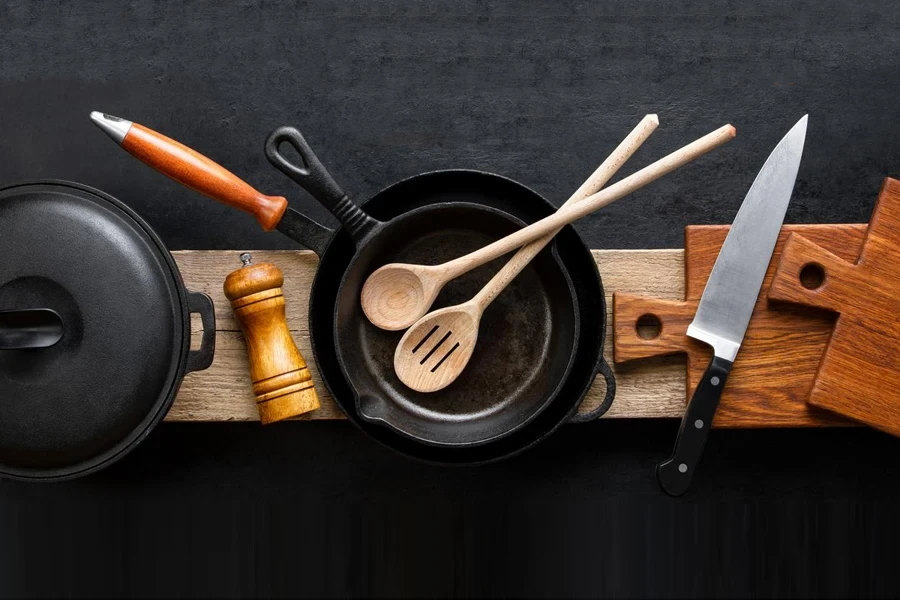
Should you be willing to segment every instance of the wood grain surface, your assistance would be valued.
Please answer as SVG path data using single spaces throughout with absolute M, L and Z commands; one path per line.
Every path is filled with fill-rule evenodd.
M 900 310 L 900 181 L 888 178 L 884 182 L 857 261 L 851 253 L 837 251 L 804 234 L 796 233 L 786 243 L 769 292 L 769 298 L 832 311 L 839 315 L 808 398 L 811 405 L 831 410 L 900 437 L 900 326 L 897 321 Z M 821 270 L 823 277 L 819 286 L 805 285 L 800 276 L 808 268 Z
M 174 405 L 166 417 L 166 421 L 255 421 L 259 419 L 252 387 L 245 343 L 228 301 L 223 292 L 222 283 L 233 268 L 242 250 L 228 251 L 177 251 L 173 253 L 188 289 L 207 292 L 215 301 L 218 336 L 214 362 L 208 370 L 191 374 L 185 378 Z M 676 357 L 617 371 L 617 397 L 605 418 L 620 418 L 680 417 L 684 410 L 685 384 L 683 361 Z M 594 257 L 602 274 L 607 295 L 617 290 L 661 298 L 684 298 L 683 250 L 594 250 Z M 310 288 L 318 262 L 316 255 L 308 251 L 251 251 L 255 261 L 275 263 L 284 273 L 284 291 L 287 324 L 301 352 L 307 359 L 322 405 L 319 409 L 297 418 L 304 420 L 343 418 L 343 414 L 331 398 L 318 373 L 310 346 L 307 312 Z M 603 400 L 603 384 L 593 387 L 581 407 L 581 411 L 591 410 Z M 192 326 L 195 345 L 199 341 L 200 323 L 196 321 Z M 613 356 L 609 338 L 605 350 L 609 360 Z
M 858 254 L 866 225 L 786 225 L 782 230 L 746 335 L 723 394 L 714 422 L 716 427 L 797 427 L 847 425 L 846 419 L 808 405 L 805 401 L 813 384 L 817 367 L 827 344 L 834 322 L 833 316 L 821 311 L 783 305 L 771 308 L 763 291 L 768 288 L 782 247 L 792 231 L 801 233 L 844 259 L 852 259 Z M 711 349 L 706 345 L 687 337 L 686 330 L 693 317 L 707 280 L 730 227 L 726 226 L 692 226 L 685 229 L 685 268 L 686 290 L 685 300 L 672 300 L 631 294 L 617 289 L 613 299 L 615 357 L 620 372 L 627 367 L 623 363 L 666 355 L 687 354 L 687 381 L 685 402 L 690 398 L 711 357 Z M 655 315 L 661 324 L 658 337 L 644 340 L 637 331 L 638 320 L 645 315 Z

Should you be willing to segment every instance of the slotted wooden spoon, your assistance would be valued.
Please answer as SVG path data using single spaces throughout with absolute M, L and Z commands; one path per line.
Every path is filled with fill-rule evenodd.
M 476 345 L 481 317 L 485 309 L 533 257 L 528 247 L 516 255 L 471 301 L 437 310 L 416 321 L 402 337 L 395 352 L 394 361 L 395 372 L 405 385 L 419 392 L 432 392 L 442 389 L 454 381 L 468 364 Z M 445 264 L 450 266 L 462 259 L 476 263 L 461 272 L 465 272 L 541 236 L 549 236 L 539 241 L 545 245 L 561 227 L 622 197 L 734 138 L 735 129 L 729 124 L 684 147 L 604 190 L 581 200 L 574 200 L 571 208 L 567 205 L 556 213 L 466 256 Z M 438 291 L 448 279 L 441 281 L 442 271 L 427 271 L 435 267 L 395 264 L 382 267 L 401 271 L 408 266 L 418 278 L 424 273 L 439 281 Z M 639 136 L 640 124 L 619 147 L 610 159 L 634 136 Z M 367 282 L 373 281 L 376 271 Z M 435 286 L 434 280 L 426 285 Z

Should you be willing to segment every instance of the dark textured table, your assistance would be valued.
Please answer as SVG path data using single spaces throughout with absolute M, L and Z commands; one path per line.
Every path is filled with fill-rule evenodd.
M 595 248 L 680 247 L 684 224 L 729 223 L 767 153 L 801 114 L 811 114 L 806 150 L 787 222 L 866 222 L 883 177 L 900 175 L 900 38 L 895 30 L 899 9 L 893 2 L 404 2 L 389 1 L 36 3 L 16 0 L 0 5 L 0 183 L 39 178 L 69 178 L 109 191 L 140 211 L 172 249 L 291 248 L 288 239 L 259 231 L 251 218 L 190 193 L 126 156 L 88 122 L 93 108 L 136 120 L 203 150 L 268 193 L 282 194 L 323 221 L 326 213 L 266 163 L 261 151 L 265 135 L 278 124 L 298 125 L 348 191 L 360 199 L 409 174 L 449 167 L 481 168 L 514 178 L 561 203 L 646 112 L 658 112 L 662 126 L 624 171 L 628 172 L 728 121 L 739 129 L 734 143 L 577 225 Z M 443 469 L 414 462 L 377 446 L 347 423 L 162 425 L 131 456 L 100 475 L 69 483 L 42 486 L 0 481 L 0 595 L 200 595 L 887 596 L 900 594 L 898 494 L 900 490 L 900 441 L 870 430 L 713 432 L 693 493 L 677 501 L 659 494 L 652 468 L 670 449 L 678 423 L 632 421 L 569 426 L 532 451 L 506 462 L 476 469 Z

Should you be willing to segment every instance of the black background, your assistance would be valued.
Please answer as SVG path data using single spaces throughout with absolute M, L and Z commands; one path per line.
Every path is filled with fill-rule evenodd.
M 577 225 L 592 248 L 680 248 L 684 224 L 729 223 L 768 152 L 800 115 L 811 114 L 806 148 L 787 222 L 865 222 L 884 176 L 900 174 L 900 36 L 895 32 L 899 8 L 892 2 L 399 2 L 395 1 L 34 3 L 16 0 L 0 5 L 0 183 L 47 177 L 71 179 L 101 188 L 138 209 L 172 249 L 291 248 L 289 239 L 259 231 L 253 219 L 187 191 L 125 155 L 88 122 L 89 110 L 101 110 L 146 124 L 213 157 L 267 193 L 282 194 L 317 219 L 332 222 L 323 210 L 267 164 L 261 151 L 264 138 L 275 125 L 297 125 L 348 192 L 360 199 L 405 176 L 437 168 L 470 167 L 502 173 L 561 203 L 647 111 L 659 113 L 661 127 L 624 170 L 628 172 L 728 121 L 739 129 L 736 141 Z M 652 476 L 653 464 L 669 451 L 678 424 L 673 421 L 604 422 L 567 428 L 520 458 L 481 468 L 445 469 L 416 463 L 376 445 L 346 423 L 288 423 L 264 429 L 252 424 L 163 424 L 128 458 L 98 476 L 45 486 L 0 481 L 0 595 L 329 595 L 896 596 L 900 591 L 898 562 L 900 443 L 871 430 L 713 432 L 693 493 L 678 501 L 660 495 Z

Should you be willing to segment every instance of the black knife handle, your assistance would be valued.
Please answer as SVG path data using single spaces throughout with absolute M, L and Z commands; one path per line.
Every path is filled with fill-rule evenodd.
M 706 370 L 688 405 L 679 430 L 672 455 L 666 460 L 657 465 L 657 479 L 662 489 L 671 496 L 680 496 L 687 491 L 693 474 L 699 463 L 718 404 L 733 363 L 727 360 L 714 356 Z

